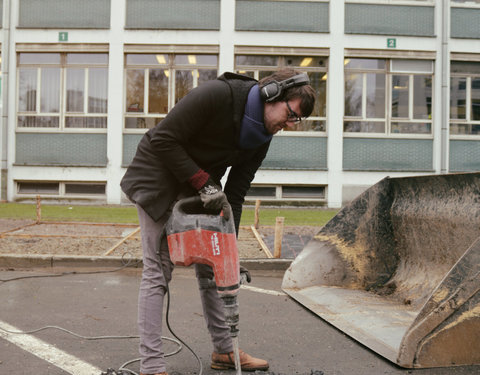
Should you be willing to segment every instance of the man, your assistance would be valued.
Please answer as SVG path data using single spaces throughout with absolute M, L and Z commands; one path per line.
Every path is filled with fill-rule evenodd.
M 136 154 L 121 182 L 122 191 L 136 204 L 141 229 L 143 256 L 143 272 L 139 295 L 138 319 L 140 339 L 141 375 L 167 375 L 161 340 L 163 300 L 173 269 L 165 238 L 161 239 L 164 226 L 170 215 L 173 204 L 180 198 L 199 194 L 206 207 L 221 210 L 227 203 L 231 205 L 237 233 L 244 199 L 256 172 L 266 155 L 272 136 L 280 130 L 292 126 L 311 114 L 315 99 L 314 89 L 309 85 L 307 76 L 286 68 L 259 81 L 232 73 L 227 73 L 194 89 L 175 105 L 164 120 L 145 134 L 138 146 Z M 223 304 L 215 288 L 199 282 L 200 293 L 206 322 L 214 348 L 211 367 L 215 369 L 225 369 L 234 368 L 233 351 L 229 330 L 224 321 Z M 267 361 L 255 358 L 241 351 L 240 360 L 243 371 L 267 370 L 269 366 Z M 211 267 L 204 265 L 195 265 L 197 279 L 211 279 L 213 275 Z M 231 166 L 223 191 L 219 181 Z

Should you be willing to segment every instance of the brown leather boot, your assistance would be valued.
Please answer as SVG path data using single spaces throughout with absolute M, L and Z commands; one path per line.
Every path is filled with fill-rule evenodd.
M 255 358 L 244 352 L 245 351 L 240 350 L 240 362 L 242 371 L 263 371 L 268 370 L 269 366 L 268 362 L 262 359 Z M 235 369 L 235 364 L 233 352 L 221 354 L 214 352 L 212 354 L 212 359 L 211 368 L 213 369 L 220 370 Z

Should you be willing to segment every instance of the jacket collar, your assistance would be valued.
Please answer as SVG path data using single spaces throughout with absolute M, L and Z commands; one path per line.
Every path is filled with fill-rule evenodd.
M 255 79 L 242 75 L 230 72 L 226 72 L 217 79 L 224 81 L 229 85 L 233 102 L 233 111 L 232 116 L 235 128 L 236 140 L 240 135 L 241 123 L 242 121 L 249 92 L 252 86 L 258 83 Z

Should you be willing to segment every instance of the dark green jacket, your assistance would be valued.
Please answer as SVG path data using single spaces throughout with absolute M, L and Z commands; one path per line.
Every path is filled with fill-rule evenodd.
M 243 150 L 238 147 L 238 140 L 242 119 L 249 90 L 257 82 L 252 79 L 231 73 L 226 73 L 217 79 L 205 83 L 194 89 L 175 105 L 164 120 L 145 134 L 139 143 L 136 154 L 121 182 L 121 187 L 130 200 L 140 205 L 154 220 L 158 220 L 165 212 L 181 191 L 187 187 L 187 182 L 200 168 L 207 172 L 218 183 L 229 167 L 231 167 L 224 189 L 233 210 L 237 232 L 244 198 L 256 173 L 267 153 L 270 141 L 255 149 Z

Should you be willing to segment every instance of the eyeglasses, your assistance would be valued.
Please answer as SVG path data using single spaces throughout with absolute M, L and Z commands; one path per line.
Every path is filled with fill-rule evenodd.
M 289 113 L 287 117 L 287 121 L 293 122 L 295 123 L 299 123 L 303 120 L 302 119 L 301 117 L 297 115 L 297 113 L 292 110 L 287 101 L 284 102 L 286 103 Z

